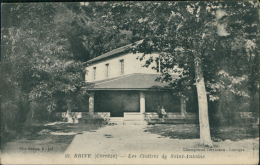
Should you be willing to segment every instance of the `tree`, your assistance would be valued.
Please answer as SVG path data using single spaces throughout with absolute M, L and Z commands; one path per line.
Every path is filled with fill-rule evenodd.
M 176 93 L 181 96 L 189 94 L 185 92 L 196 87 L 198 98 L 199 110 L 201 143 L 212 147 L 208 118 L 208 113 L 214 111 L 208 108 L 208 101 L 218 100 L 218 111 L 220 115 L 229 109 L 225 107 L 234 101 L 233 97 L 237 96 L 250 99 L 250 109 L 258 110 L 258 80 L 258 63 L 259 59 L 257 45 L 257 31 L 258 19 L 257 4 L 252 2 L 171 2 L 167 3 L 155 2 L 106 2 L 104 3 L 83 3 L 37 4 L 2 4 L 2 13 L 7 19 L 2 19 L 1 36 L 2 71 L 1 78 L 2 98 L 1 102 L 2 108 L 1 114 L 6 121 L 9 115 L 11 122 L 22 117 L 21 124 L 25 119 L 21 114 L 32 116 L 41 112 L 33 112 L 40 107 L 36 106 L 44 102 L 52 111 L 59 100 L 66 100 L 68 106 L 77 104 L 74 98 L 84 99 L 84 91 L 82 87 L 88 85 L 83 83 L 84 71 L 83 66 L 85 61 L 122 46 L 144 38 L 143 43 L 135 47 L 131 51 L 145 53 L 140 59 L 146 60 L 145 55 L 155 51 L 160 52 L 160 59 L 150 59 L 145 63 L 149 65 L 152 60 L 161 60 L 162 76 L 157 80 L 164 81 L 170 81 Z M 181 71 L 181 79 L 173 81 L 169 72 L 174 66 L 178 66 L 177 72 Z M 183 82 L 192 86 L 182 86 Z M 225 99 L 227 93 L 232 97 Z
M 171 80 L 171 75 L 166 71 L 176 65 L 184 70 L 180 80 L 171 83 L 176 89 L 180 89 L 179 84 L 186 82 L 192 84 L 196 84 L 198 99 L 200 127 L 200 137 L 202 145 L 212 146 L 210 134 L 208 115 L 208 98 L 212 101 L 217 98 L 215 96 L 221 89 L 222 79 L 215 79 L 223 70 L 227 70 L 229 76 L 238 79 L 245 74 L 249 74 L 245 66 L 257 66 L 257 63 L 253 65 L 248 65 L 248 56 L 255 57 L 252 53 L 256 55 L 256 40 L 257 32 L 256 28 L 257 22 L 257 4 L 250 2 L 237 3 L 231 2 L 208 2 L 166 3 L 155 2 L 139 3 L 133 3 L 113 3 L 111 11 L 116 20 L 123 20 L 116 23 L 122 25 L 124 21 L 127 26 L 119 27 L 122 29 L 135 29 L 144 40 L 134 51 L 144 52 L 144 56 L 153 51 L 159 51 L 163 64 L 164 76 L 161 81 Z M 230 91 L 239 90 L 240 87 L 231 81 Z M 252 43 L 251 50 L 247 55 L 248 50 L 246 44 L 247 42 Z M 253 75 L 257 75 L 256 69 Z
M 92 3 L 88 6 L 83 6 L 78 3 L 61 3 L 57 4 L 47 3 L 41 4 L 32 3 L 28 4 L 2 4 L 2 13 L 3 17 L 1 31 L 2 48 L 1 52 L 2 56 L 1 85 L 3 99 L 1 100 L 3 121 L 6 126 L 6 130 L 20 130 L 24 122 L 30 123 L 31 119 L 39 117 L 43 119 L 56 109 L 67 109 L 70 107 L 77 109 L 84 108 L 84 105 L 78 105 L 79 100 L 84 100 L 88 86 L 84 81 L 85 70 L 83 64 L 88 60 L 96 56 L 128 43 L 130 44 L 131 32 L 127 31 L 121 31 L 115 28 L 106 19 L 107 12 L 102 7 L 106 3 Z M 61 107 L 54 105 L 60 105 L 61 100 L 65 100 L 66 105 Z M 16 125 L 16 128 L 9 128 Z
M 25 122 L 30 124 L 33 119 L 45 119 L 53 111 L 58 99 L 70 99 L 75 96 L 79 98 L 83 91 L 81 87 L 85 86 L 84 79 L 85 71 L 83 65 L 84 59 L 80 57 L 73 51 L 75 46 L 70 39 L 72 34 L 68 32 L 74 28 L 73 22 L 78 23 L 81 16 L 74 13 L 63 4 L 37 4 L 33 3 L 31 4 L 5 4 L 2 6 L 3 12 L 7 19 L 4 19 L 4 23 L 1 30 L 2 50 L 2 57 L 3 61 L 1 65 L 1 93 L 4 99 L 1 100 L 3 122 L 5 126 L 3 130 L 14 130 L 12 131 L 22 130 L 21 128 Z

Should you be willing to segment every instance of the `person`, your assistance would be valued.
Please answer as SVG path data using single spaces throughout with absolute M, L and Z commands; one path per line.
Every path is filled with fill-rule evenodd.
M 162 106 L 161 110 L 161 114 L 163 119 L 162 120 L 164 123 L 164 118 L 168 117 L 167 116 L 167 114 L 163 106 Z
M 157 109 L 158 117 L 161 118 L 162 118 L 162 115 L 160 106 L 158 105 Z

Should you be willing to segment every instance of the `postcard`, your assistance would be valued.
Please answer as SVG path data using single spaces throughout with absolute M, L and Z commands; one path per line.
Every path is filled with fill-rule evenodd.
M 259 164 L 259 9 L 258 1 L 211 1 L 163 2 L 155 1 L 153 2 L 90 2 L 60 3 L 2 3 L 1 8 L 1 76 L 1 164 Z

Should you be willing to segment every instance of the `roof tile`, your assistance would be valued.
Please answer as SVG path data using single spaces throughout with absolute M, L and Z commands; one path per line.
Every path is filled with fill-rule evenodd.
M 158 76 L 159 78 L 161 74 L 149 74 L 135 73 L 133 74 L 127 75 L 115 78 L 108 79 L 100 81 L 93 82 L 95 85 L 93 89 L 94 90 L 106 90 L 119 89 L 123 90 L 130 89 L 140 90 L 141 89 L 170 89 L 173 87 L 169 86 L 169 82 L 164 82 L 164 83 L 156 81 L 155 81 Z M 178 78 L 178 75 L 172 75 L 173 80 Z

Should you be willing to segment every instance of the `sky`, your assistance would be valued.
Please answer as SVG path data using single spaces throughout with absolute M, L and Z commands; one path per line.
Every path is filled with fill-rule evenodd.
M 227 32 L 225 28 L 226 24 L 220 24 L 216 27 L 218 27 L 218 35 L 221 36 L 227 36 L 231 34 Z M 227 15 L 226 11 L 224 10 L 219 9 L 218 11 L 217 9 L 216 16 L 216 17 L 218 20 L 222 18 L 226 15 Z

